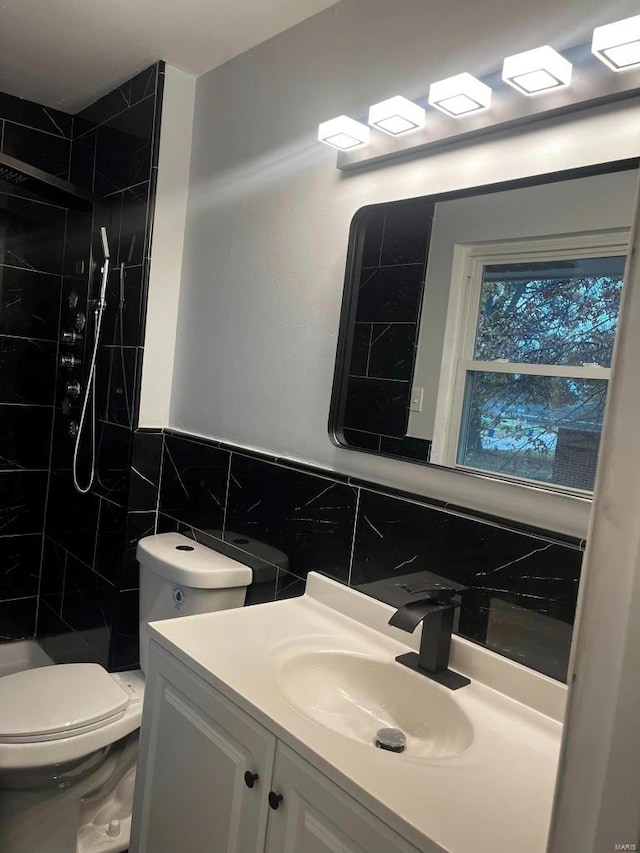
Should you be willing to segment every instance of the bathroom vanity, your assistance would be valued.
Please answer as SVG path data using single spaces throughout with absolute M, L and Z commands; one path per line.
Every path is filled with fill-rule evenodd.
M 304 597 L 250 608 L 153 623 L 131 844 L 132 853 L 168 853 L 210 851 L 317 853 L 321 851 L 493 853 L 496 849 L 514 849 L 522 853 L 540 853 L 545 850 L 557 764 L 565 686 L 454 636 L 450 665 L 471 679 L 469 686 L 453 691 L 395 663 L 396 654 L 417 649 L 419 631 L 410 636 L 387 624 L 394 609 L 319 575 L 311 574 Z M 375 748 L 375 732 L 385 725 L 403 729 L 407 739 L 403 754 Z

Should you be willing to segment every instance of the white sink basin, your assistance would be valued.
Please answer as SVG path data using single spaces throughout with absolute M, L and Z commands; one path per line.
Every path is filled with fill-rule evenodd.
M 358 653 L 326 650 L 297 654 L 284 661 L 278 673 L 278 687 L 289 703 L 307 717 L 332 731 L 373 748 L 378 729 L 388 727 L 400 729 L 406 735 L 407 743 L 402 757 L 417 759 L 442 759 L 458 755 L 472 745 L 473 729 L 467 716 L 452 699 L 448 690 L 392 661 L 386 662 Z

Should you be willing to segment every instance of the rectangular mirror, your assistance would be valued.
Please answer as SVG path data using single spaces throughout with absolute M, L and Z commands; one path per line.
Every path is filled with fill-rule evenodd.
M 352 222 L 329 428 L 333 440 L 343 447 L 586 495 L 593 490 L 637 181 L 637 162 L 626 161 L 464 191 L 369 206 L 357 212 Z

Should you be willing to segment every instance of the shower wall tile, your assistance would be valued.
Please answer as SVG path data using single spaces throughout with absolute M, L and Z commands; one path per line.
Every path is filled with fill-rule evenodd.
M 7 121 L 5 121 L 4 133 L 2 141 L 2 152 L 11 156 L 25 161 L 32 165 L 64 180 L 68 180 L 71 144 L 71 140 L 58 135 L 47 133 Z
M 129 479 L 131 447 L 131 433 L 127 427 L 105 422 L 98 422 L 97 461 L 97 474 L 94 487 L 96 493 L 124 507 L 127 502 L 127 492 Z
M 151 95 L 156 94 L 161 84 L 161 78 L 164 77 L 164 62 L 160 62 L 140 72 L 129 81 L 129 104 L 132 106 Z
M 98 523 L 95 555 L 93 564 L 96 571 L 115 586 L 118 585 L 124 545 L 122 532 L 126 525 L 126 508 L 105 500 L 101 501 Z
M 46 132 L 55 136 L 70 139 L 73 121 L 72 116 L 64 112 L 4 93 L 0 91 L 0 117 L 8 121 Z
M 0 601 L 0 642 L 33 638 L 35 631 L 36 613 L 38 600 L 36 596 L 6 601 Z
M 51 444 L 62 265 L 67 211 L 56 205 L 48 204 L 31 193 L 14 186 L 0 192 L 0 602 L 0 642 L 34 635 L 43 537 L 44 515 Z M 0 143 L 2 152 L 65 178 L 68 172 L 72 119 L 64 113 L 0 93 Z
M 118 247 L 117 262 L 135 266 L 143 263 L 148 254 L 148 211 L 150 199 L 150 185 L 148 180 L 124 190 L 120 195 L 122 199 L 120 235 Z
M 40 599 L 59 615 L 61 611 L 67 558 L 68 552 L 54 542 L 45 535 L 44 540 L 40 578 Z
M 94 174 L 97 131 L 87 122 L 88 131 L 82 136 L 74 140 L 71 147 L 70 162 L 70 182 L 90 192 L 94 192 Z
M 153 124 L 156 95 L 152 94 L 139 103 L 123 112 L 107 124 L 98 127 L 95 157 L 95 173 L 94 190 L 97 194 L 106 195 L 148 181 L 151 176 L 151 146 L 154 128 Z
M 137 431 L 134 436 L 129 493 L 129 511 L 155 510 L 158 502 L 158 492 L 160 484 L 160 473 L 163 438 L 160 432 Z
M 54 400 L 56 371 L 57 344 L 37 340 L 0 335 L 0 403 L 52 405 Z
M 0 470 L 27 469 L 47 470 L 49 466 L 52 425 L 52 409 L 48 407 L 21 405 L 0 405 Z
M 0 472 L 0 536 L 41 533 L 43 528 L 45 502 L 48 476 L 46 472 L 16 470 Z
M 133 347 L 138 346 L 141 340 L 142 307 L 143 289 L 143 276 L 145 272 L 145 265 L 126 266 L 122 272 L 118 266 L 110 271 L 107 289 L 107 303 L 111 310 L 107 312 L 103 330 L 102 343 L 106 345 Z
M 38 642 L 47 654 L 57 663 L 69 663 L 100 662 L 88 645 L 84 634 L 74 630 L 62 620 L 58 611 L 50 607 L 48 599 L 40 597 L 37 622 L 37 634 Z
M 25 269 L 60 274 L 62 270 L 66 213 L 64 208 L 0 192 L 0 223 L 4 232 L 3 242 L 4 264 Z
M 4 266 L 0 266 L 0 334 L 54 341 L 58 339 L 58 330 L 61 288 L 61 280 L 59 276 Z
M 127 513 L 125 543 L 119 578 L 119 586 L 121 590 L 137 589 L 139 585 L 139 567 L 136 558 L 136 551 L 139 540 L 156 532 L 156 511 L 138 512 Z
M 112 639 L 108 664 L 110 671 L 120 671 L 132 669 L 138 666 L 139 652 L 139 642 L 138 638 L 139 624 L 139 593 L 137 589 L 122 591 L 118 597 L 118 607 L 112 632 Z
M 38 592 L 40 558 L 42 546 L 42 534 L 37 534 L 20 536 L 0 536 L 0 601 L 36 596 Z M 0 622 L 0 633 L 2 628 Z
M 138 349 L 115 346 L 102 346 L 100 350 L 97 369 L 97 385 L 98 389 L 97 402 L 98 418 L 132 429 L 134 418 L 134 392 L 136 384 L 136 374 L 138 358 Z
M 69 473 L 52 473 L 49 491 L 49 511 L 47 516 L 46 533 L 59 545 L 88 566 L 92 566 L 95 554 L 100 498 L 95 494 L 81 495 L 75 490 Z
M 74 120 L 74 139 L 83 134 L 91 127 L 110 121 L 145 98 L 156 93 L 159 75 L 164 74 L 164 62 L 158 62 L 144 70 L 83 110 Z
M 69 209 L 67 215 L 67 226 L 65 232 L 65 241 L 64 274 L 86 283 L 89 277 L 91 257 L 90 256 L 93 213 L 89 211 Z

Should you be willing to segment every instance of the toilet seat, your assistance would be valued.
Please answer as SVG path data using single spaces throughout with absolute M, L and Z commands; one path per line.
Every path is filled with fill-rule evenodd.
M 103 727 L 123 715 L 130 701 L 130 696 L 99 664 L 65 664 L 28 670 L 0 678 L 0 743 L 37 743 L 64 738 Z
M 82 718 L 75 707 L 73 717 L 76 727 L 71 724 L 63 731 L 45 732 L 40 734 L 25 736 L 24 728 L 26 705 L 22 703 L 22 719 L 17 736 L 20 740 L 15 739 L 17 726 L 14 721 L 13 740 L 7 741 L 8 727 L 5 722 L 12 722 L 6 716 L 8 698 L 13 706 L 17 708 L 17 702 L 9 681 L 14 675 L 0 677 L 0 728 L 5 734 L 5 739 L 0 739 L 0 777 L 7 771 L 22 769 L 32 769 L 75 760 L 113 743 L 139 728 L 144 690 L 144 678 L 139 670 L 122 673 L 110 674 L 98 665 L 59 664 L 45 669 L 59 670 L 74 666 L 96 666 L 101 672 L 100 679 L 105 690 L 126 704 L 123 710 L 114 712 L 111 704 L 111 716 L 105 716 L 107 706 L 102 704 L 102 714 L 94 712 L 93 723 L 87 723 L 87 716 Z M 89 691 L 82 687 L 82 705 L 87 715 L 87 702 L 92 701 Z M 40 697 L 37 701 L 41 713 L 45 714 L 48 708 Z M 111 680 L 118 690 L 112 693 L 111 686 L 105 679 Z M 90 674 L 90 683 L 83 680 L 83 684 L 96 683 Z M 94 709 L 100 705 L 95 697 Z M 20 707 L 16 713 L 20 717 Z

